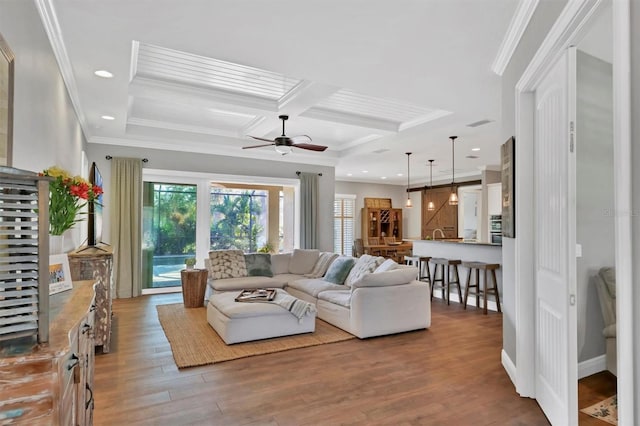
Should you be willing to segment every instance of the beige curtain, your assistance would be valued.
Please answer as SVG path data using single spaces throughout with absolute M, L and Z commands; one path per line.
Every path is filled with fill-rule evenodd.
M 305 249 L 316 249 L 318 240 L 318 204 L 319 182 L 319 175 L 316 173 L 307 173 L 297 172 L 300 180 L 300 218 L 301 222 L 300 237 L 300 248 Z
M 114 276 L 117 298 L 127 298 L 139 296 L 141 292 L 141 238 L 142 188 L 142 160 L 133 158 L 114 158 L 112 159 L 111 174 L 111 208 L 110 212 L 111 224 L 111 240 L 114 252 Z

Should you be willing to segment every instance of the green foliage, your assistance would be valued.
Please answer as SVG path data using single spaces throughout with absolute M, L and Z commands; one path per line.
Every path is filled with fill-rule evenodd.
M 258 247 L 258 239 L 264 230 L 259 221 L 267 197 L 257 197 L 254 191 L 247 190 L 240 193 L 226 193 L 220 192 L 212 194 L 212 200 L 211 204 L 212 218 L 211 233 L 210 237 L 211 249 L 229 249 L 233 248 L 242 250 L 246 252 L 256 252 Z
M 185 261 L 185 265 L 188 266 L 193 267 L 196 263 L 197 262 L 196 258 L 192 257 L 190 258 L 186 258 Z
M 267 242 L 256 251 L 259 253 L 273 253 L 274 250 L 272 245 L 270 244 L 272 243 Z
M 191 185 L 174 185 L 154 184 L 154 200 L 153 231 L 154 255 L 164 255 L 195 254 L 196 229 L 196 187 Z

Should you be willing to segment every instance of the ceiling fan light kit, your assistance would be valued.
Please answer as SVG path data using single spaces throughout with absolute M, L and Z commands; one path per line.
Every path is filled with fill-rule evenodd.
M 454 143 L 457 136 L 450 136 L 451 141 L 452 145 L 452 174 L 451 193 L 449 197 L 449 202 L 448 200 L 449 205 L 458 205 L 458 200 L 457 189 L 455 186 L 455 152 Z
M 406 209 L 407 208 L 411 208 L 412 206 L 412 201 L 410 197 L 410 191 L 409 193 L 410 185 L 410 158 L 411 152 L 406 152 L 407 158 L 407 200 L 405 204 Z
M 270 143 L 244 147 L 241 149 L 249 149 L 270 146 L 274 146 L 276 152 L 284 156 L 292 152 L 293 147 L 319 152 L 325 151 L 328 147 L 307 143 L 313 140 L 307 135 L 301 135 L 290 137 L 286 136 L 285 131 L 285 122 L 289 119 L 288 115 L 280 115 L 279 118 L 282 122 L 282 135 L 272 140 L 254 136 L 249 136 L 254 139 Z

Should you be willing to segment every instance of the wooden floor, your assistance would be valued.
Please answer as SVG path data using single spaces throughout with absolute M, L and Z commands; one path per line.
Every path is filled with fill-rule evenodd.
M 579 408 L 585 408 L 602 401 L 616 394 L 616 384 L 617 380 L 615 376 L 608 371 L 604 371 L 585 378 L 579 381 L 578 386 L 579 403 L 578 404 Z M 609 424 L 583 413 L 579 412 L 579 424 L 589 426 L 605 426 Z
M 431 329 L 363 340 L 355 340 L 236 360 L 213 365 L 178 370 L 174 363 L 169 345 L 157 318 L 156 305 L 183 301 L 178 293 L 114 300 L 114 320 L 111 353 L 96 356 L 94 425 L 137 424 L 172 425 L 196 424 L 219 425 L 331 425 L 339 424 L 432 425 L 548 425 L 547 420 L 534 400 L 519 397 L 501 365 L 502 316 L 494 312 L 486 316 L 476 309 L 463 310 L 459 304 L 446 305 L 434 298 Z

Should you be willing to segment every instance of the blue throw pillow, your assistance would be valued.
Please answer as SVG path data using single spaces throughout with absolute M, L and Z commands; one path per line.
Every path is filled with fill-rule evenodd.
M 271 266 L 271 255 L 266 253 L 254 253 L 250 254 L 244 254 L 248 276 L 260 276 L 273 277 L 273 274 Z
M 355 259 L 353 257 L 345 256 L 340 256 L 332 262 L 323 279 L 328 282 L 342 285 L 345 281 L 355 263 Z

